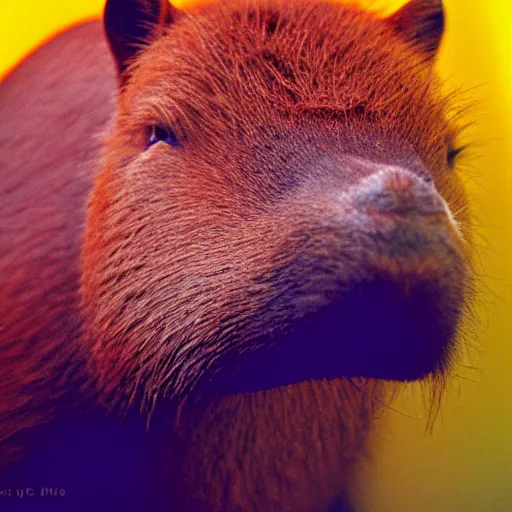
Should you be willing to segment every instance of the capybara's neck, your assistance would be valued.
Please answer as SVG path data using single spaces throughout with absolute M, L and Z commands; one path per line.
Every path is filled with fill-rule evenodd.
M 174 450 L 181 451 L 182 466 L 180 470 L 179 501 L 185 501 L 193 510 L 213 510 L 306 512 L 328 510 L 330 504 L 345 492 L 350 472 L 366 437 L 381 385 L 374 381 L 359 379 L 336 379 L 329 381 L 312 381 L 253 394 L 225 396 L 199 409 L 191 407 L 181 414 L 173 439 Z M 176 453 L 171 447 L 167 456 L 173 466 L 173 481 L 175 485 Z M 186 452 L 179 450 L 186 445 Z

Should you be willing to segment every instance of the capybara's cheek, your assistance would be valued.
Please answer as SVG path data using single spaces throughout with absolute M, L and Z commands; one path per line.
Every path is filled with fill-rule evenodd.
M 223 205 L 216 200 L 217 194 L 206 189 L 200 202 L 197 184 L 176 179 L 175 183 L 145 184 L 136 180 L 123 190 L 121 186 L 117 189 L 114 201 L 95 201 L 106 193 L 101 183 L 93 192 L 89 223 L 83 252 L 82 305 L 93 353 L 91 371 L 99 380 L 106 395 L 125 400 L 138 393 L 151 400 L 157 395 L 180 395 L 190 390 L 206 368 L 215 362 L 221 354 L 236 344 L 242 346 L 264 327 L 257 320 L 257 311 L 263 308 L 267 286 L 254 279 L 261 273 L 268 271 L 270 263 L 269 253 L 276 253 L 278 243 L 268 219 L 242 222 L 237 215 L 223 215 Z

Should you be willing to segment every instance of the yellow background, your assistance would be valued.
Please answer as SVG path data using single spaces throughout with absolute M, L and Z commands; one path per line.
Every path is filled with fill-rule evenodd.
M 468 356 L 461 355 L 461 363 L 447 393 L 441 413 L 431 434 L 426 429 L 426 413 L 418 386 L 410 386 L 380 423 L 373 436 L 371 454 L 361 465 L 361 474 L 354 493 L 362 511 L 389 512 L 511 512 L 512 508 L 512 267 L 511 207 L 506 204 L 512 199 L 512 0 L 445 0 L 447 15 L 447 31 L 439 59 L 439 69 L 449 87 L 459 85 L 466 91 L 465 97 L 478 100 L 471 116 L 478 122 L 466 134 L 466 139 L 476 143 L 461 163 L 460 172 L 466 179 L 476 218 L 477 241 L 481 249 L 482 292 L 478 307 L 480 325 L 477 339 Z M 0 0 L 0 76 L 42 40 L 71 23 L 99 15 L 104 0 Z M 403 2 L 396 0 L 379 0 L 374 6 L 394 8 Z

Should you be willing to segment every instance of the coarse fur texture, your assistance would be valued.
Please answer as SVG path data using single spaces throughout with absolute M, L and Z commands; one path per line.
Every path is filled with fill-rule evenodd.
M 121 387 L 129 397 L 143 384 L 145 398 L 151 402 L 155 392 L 184 393 L 202 373 L 201 364 L 211 364 L 220 351 L 228 351 L 231 337 L 239 343 L 251 336 L 251 329 L 262 332 L 257 317 L 260 297 L 267 303 L 269 291 L 257 283 L 285 257 L 282 245 L 291 253 L 303 227 L 316 213 L 312 207 L 305 219 L 289 220 L 298 213 L 301 204 L 286 205 L 287 196 L 312 174 L 310 152 L 332 153 L 339 159 L 350 145 L 353 152 L 399 164 L 412 158 L 403 151 L 407 143 L 422 160 L 452 211 L 464 210 L 465 202 L 456 174 L 446 172 L 446 146 L 456 130 L 445 120 L 446 109 L 433 68 L 373 15 L 353 7 L 324 4 L 283 5 L 278 9 L 250 9 L 233 13 L 227 8 L 205 8 L 201 16 L 186 18 L 141 54 L 130 69 L 130 83 L 120 97 L 116 129 L 106 142 L 108 158 L 96 184 L 89 214 L 89 227 L 84 249 L 83 302 L 97 348 L 104 352 L 98 365 L 103 390 L 116 389 L 128 371 L 129 379 Z M 157 148 L 144 152 L 148 125 L 170 126 L 185 143 L 180 149 Z M 339 186 L 348 187 L 363 175 L 365 170 L 338 177 Z M 382 149 L 365 147 L 364 138 L 383 138 Z M 266 159 L 273 150 L 284 163 L 277 167 Z M 390 133 L 406 139 L 391 143 L 384 138 Z M 208 340 L 208 356 L 202 353 L 200 339 Z M 299 149 L 288 148 L 291 132 Z M 390 149 L 402 148 L 402 153 L 389 155 Z M 144 163 L 151 156 L 153 166 L 148 170 Z M 172 304 L 172 319 L 167 308 L 157 304 Z M 130 257 L 126 259 L 123 248 L 130 245 Z M 265 250 L 253 251 L 265 239 Z M 277 201 L 282 206 L 264 214 Z M 151 195 L 151 202 L 141 200 L 141 195 Z M 196 288 L 193 283 L 199 274 L 202 280 Z M 139 342 L 128 343 L 132 332 Z M 186 253 L 187 267 L 179 264 Z
M 3 159 L 0 246 L 0 356 L 0 474 L 21 452 L 57 430 L 52 422 L 78 408 L 101 419 L 102 409 L 125 417 L 125 430 L 138 410 L 149 426 L 125 452 L 141 450 L 147 489 L 159 488 L 152 510 L 237 511 L 340 511 L 352 468 L 360 456 L 373 416 L 386 400 L 383 379 L 405 381 L 428 377 L 438 393 L 455 355 L 461 320 L 471 304 L 470 222 L 465 193 L 450 160 L 459 128 L 449 116 L 452 100 L 443 96 L 433 63 L 444 25 L 441 1 L 414 0 L 387 19 L 354 5 L 320 3 L 228 2 L 179 11 L 165 3 L 110 0 L 105 13 L 105 29 L 115 63 L 110 62 L 97 23 L 77 27 L 43 47 L 5 80 L 0 93 L 0 154 Z M 150 142 L 156 126 L 174 143 Z M 95 509 L 108 508 L 105 500 L 94 503 Z M 49 83 L 38 83 L 42 68 Z M 118 81 L 117 107 L 111 101 Z M 98 445 L 98 458 L 110 454 Z
M 2 82 L 0 94 L 0 164 L 2 185 L 0 243 L 0 349 L 2 363 L 0 373 L 0 463 L 10 459 L 18 444 L 8 442 L 10 437 L 52 419 L 56 399 L 64 395 L 83 364 L 84 357 L 78 355 L 80 345 L 76 341 L 80 333 L 79 306 L 79 260 L 83 234 L 87 196 L 93 181 L 91 170 L 95 156 L 101 145 L 98 130 L 105 126 L 113 108 L 115 75 L 107 72 L 98 80 L 98 69 L 110 70 L 111 63 L 99 25 L 89 24 L 74 29 L 48 43 L 22 64 Z M 66 63 L 67 73 L 62 72 L 62 62 Z M 96 84 L 85 88 L 83 84 Z

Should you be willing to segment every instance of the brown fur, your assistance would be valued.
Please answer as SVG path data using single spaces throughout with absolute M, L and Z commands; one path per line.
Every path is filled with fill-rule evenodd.
M 84 252 L 83 303 L 93 331 L 94 345 L 103 352 L 97 369 L 104 380 L 102 390 L 117 389 L 123 374 L 139 369 L 124 389 L 130 397 L 133 385 L 143 383 L 148 399 L 165 389 L 178 394 L 182 383 L 192 384 L 189 377 L 181 380 L 179 360 L 187 361 L 186 373 L 199 376 L 200 371 L 191 371 L 199 345 L 194 340 L 214 338 L 223 313 L 241 326 L 267 290 L 246 289 L 247 277 L 264 275 L 303 221 L 289 219 L 298 213 L 300 204 L 274 212 L 272 219 L 261 215 L 266 205 L 280 194 L 274 173 L 266 172 L 261 147 L 290 130 L 305 132 L 304 139 L 331 133 L 347 135 L 338 126 L 348 126 L 362 138 L 372 117 L 371 130 L 401 133 L 422 158 L 452 210 L 465 212 L 465 202 L 457 175 L 446 172 L 446 141 L 454 137 L 456 129 L 445 121 L 445 106 L 434 70 L 372 15 L 356 8 L 336 5 L 316 4 L 308 8 L 282 5 L 271 38 L 261 27 L 265 20 L 265 11 L 242 10 L 236 23 L 216 8 L 207 9 L 201 18 L 188 18 L 143 52 L 132 67 L 130 86 L 121 94 L 116 128 L 107 142 L 107 158 L 90 203 L 88 235 Z M 157 153 L 150 169 L 145 164 L 144 143 L 148 125 L 162 123 L 176 128 L 187 141 L 187 149 Z M 190 268 L 203 277 L 199 288 L 194 288 Z M 349 186 L 359 175 L 344 176 L 339 186 Z M 307 155 L 298 152 L 293 165 L 300 166 Z M 226 343 L 215 343 L 208 350 L 227 350 Z M 193 332 L 185 327 L 202 317 L 207 321 L 195 324 Z M 156 305 L 173 304 L 171 320 L 169 311 Z M 186 246 L 187 266 L 179 264 Z M 130 331 L 137 335 L 138 342 L 129 343 Z M 249 338 L 251 325 L 240 329 Z M 129 259 L 121 250 L 130 245 Z M 151 202 L 141 200 L 141 196 L 151 195 Z M 118 310 L 119 303 L 131 308 Z M 170 372 L 168 362 L 176 358 Z
M 48 96 L 20 92 L 24 82 L 36 87 L 35 76 L 29 61 L 2 85 L 0 155 L 10 160 L 1 213 L 10 231 L 0 231 L 1 320 L 0 435 L 3 457 L 11 459 L 18 432 L 50 420 L 70 381 L 93 383 L 106 407 L 126 411 L 136 406 L 150 414 L 161 402 L 174 404 L 179 412 L 168 426 L 165 464 L 156 471 L 170 485 L 173 497 L 195 510 L 323 511 L 343 493 L 383 393 L 381 384 L 366 374 L 306 382 L 260 392 L 207 398 L 195 395 L 208 373 L 227 354 L 255 351 L 264 336 L 311 311 L 299 298 L 316 296 L 316 286 L 332 287 L 332 275 L 348 282 L 363 269 L 377 269 L 408 283 L 433 279 L 442 292 L 438 314 L 455 317 L 470 287 L 465 250 L 470 237 L 466 200 L 457 174 L 446 165 L 447 145 L 455 139 L 458 127 L 447 118 L 448 100 L 443 97 L 431 62 L 408 40 L 396 34 L 396 25 L 354 6 L 319 4 L 267 4 L 262 7 L 224 4 L 194 9 L 141 48 L 122 77 L 116 117 L 99 159 L 96 134 L 106 126 L 114 77 L 95 24 L 79 28 L 39 51 L 32 68 L 58 64 L 46 77 L 61 77 L 60 64 L 67 61 L 65 77 L 79 69 L 76 83 L 41 88 Z M 381 241 L 367 237 L 362 241 L 337 220 L 351 209 L 336 202 L 335 191 L 347 191 L 371 173 L 365 161 L 405 166 L 432 180 L 456 217 L 464 238 L 426 258 L 389 257 L 381 252 Z M 182 147 L 145 146 L 150 125 L 165 125 L 175 130 Z M 34 136 L 19 119 L 29 119 L 38 133 L 33 152 L 28 142 Z M 82 242 L 85 196 L 91 186 L 85 234 Z M 436 375 L 448 368 L 452 349 Z M 332 171 L 350 164 L 352 174 Z M 308 279 L 317 272 L 314 261 L 321 267 L 314 285 Z M 281 310 L 266 306 L 281 299 Z M 275 269 L 286 269 L 280 278 L 274 280 Z M 295 295 L 286 303 L 290 285 Z
M 108 70 L 111 65 L 99 24 L 89 24 L 74 29 L 47 44 L 3 81 L 0 94 L 0 163 L 2 186 L 0 244 L 0 347 L 2 364 L 0 374 L 0 465 L 11 457 L 8 452 L 17 451 L 16 446 L 6 442 L 13 434 L 51 419 L 55 400 L 64 394 L 71 378 L 75 377 L 82 358 L 76 356 L 79 346 L 76 342 L 79 330 L 79 256 L 84 223 L 86 197 L 92 184 L 91 165 L 100 144 L 98 129 L 104 126 L 111 112 L 115 79 L 114 74 L 102 73 L 102 81 L 97 81 L 98 68 Z M 94 88 L 84 88 L 84 84 L 93 84 Z M 40 69 L 45 69 L 45 75 L 40 75 Z

